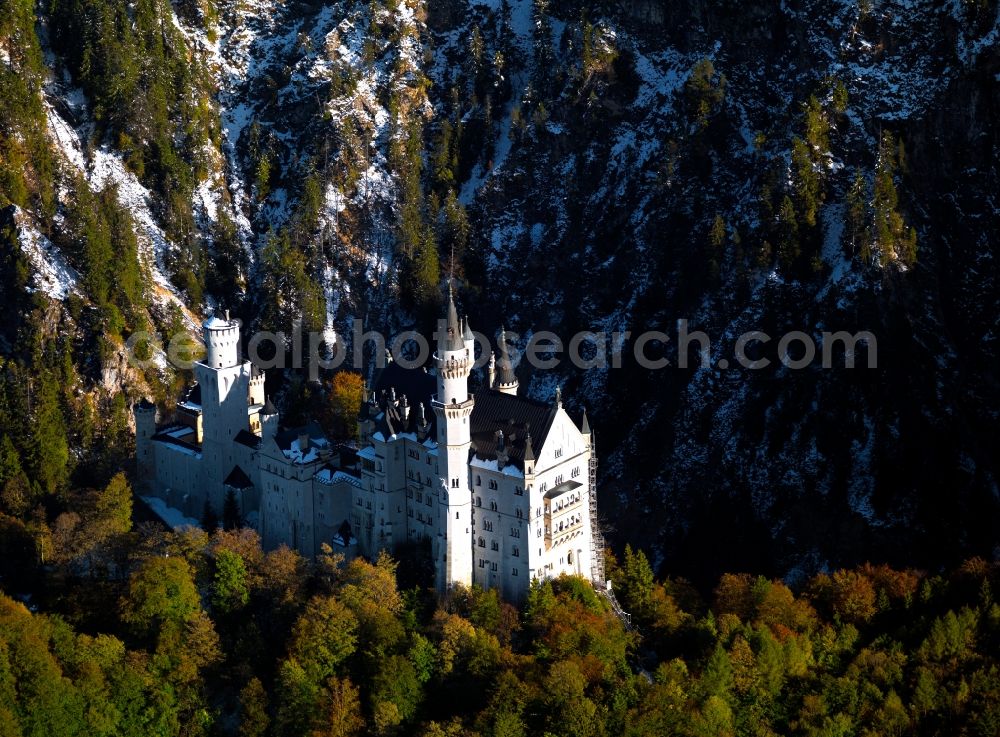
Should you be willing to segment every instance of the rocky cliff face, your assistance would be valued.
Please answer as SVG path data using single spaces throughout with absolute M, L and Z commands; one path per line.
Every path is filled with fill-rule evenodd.
M 176 231 L 164 227 L 157 193 L 126 167 L 117 140 L 93 139 L 93 109 L 59 62 L 60 49 L 45 44 L 53 76 L 45 90 L 50 137 L 66 170 L 80 171 L 97 186 L 111 179 L 136 221 L 140 245 L 162 303 L 187 302 L 195 313 L 225 304 L 257 326 L 307 306 L 326 327 L 343 332 L 353 316 L 388 331 L 423 322 L 434 306 L 421 291 L 455 252 L 467 310 L 478 329 L 555 330 L 566 337 L 579 330 L 674 330 L 679 318 L 714 337 L 708 368 L 648 370 L 627 359 L 621 369 L 520 371 L 530 394 L 546 399 L 559 382 L 575 407 L 586 405 L 597 429 L 611 540 L 652 546 L 665 570 L 709 581 L 719 570 L 753 569 L 786 576 L 870 558 L 931 564 L 970 552 L 989 553 L 997 542 L 997 270 L 998 30 L 995 3 L 854 2 L 543 3 L 476 0 L 304 3 L 221 1 L 216 9 L 174 7 L 189 60 L 207 75 L 220 135 L 210 143 L 192 205 L 193 229 L 184 244 L 232 267 L 208 286 L 204 304 L 193 303 L 175 273 Z M 878 339 L 879 369 L 719 370 L 737 335 L 747 331 L 871 331 Z M 916 234 L 916 260 L 907 251 L 909 227 Z M 72 286 L 45 291 L 61 300 Z

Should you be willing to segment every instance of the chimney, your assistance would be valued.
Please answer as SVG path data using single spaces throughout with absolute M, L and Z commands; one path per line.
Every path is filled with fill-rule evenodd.
M 310 437 L 308 433 L 303 433 L 299 435 L 298 444 L 300 452 L 303 456 L 306 455 L 310 447 Z

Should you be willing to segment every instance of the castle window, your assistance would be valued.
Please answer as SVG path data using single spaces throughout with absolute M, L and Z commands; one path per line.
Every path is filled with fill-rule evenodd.
M 491 532 L 493 531 L 493 527 L 492 522 L 488 520 L 484 520 L 483 525 L 484 530 L 487 531 Z
M 521 537 L 520 536 L 520 529 L 512 526 L 511 531 L 511 536 L 517 538 Z
M 455 514 L 455 519 L 460 519 L 460 514 L 457 510 Z
M 563 449 L 562 448 L 558 448 L 555 452 L 555 458 L 559 458 L 562 457 L 563 453 Z
M 481 486 L 481 478 L 478 474 L 476 477 L 476 486 Z
M 516 515 L 519 519 L 523 517 L 523 513 L 521 509 L 520 508 L 516 508 L 515 513 L 516 511 Z
M 460 483 L 458 478 L 453 478 L 452 481 L 452 488 L 460 488 Z
M 495 561 L 490 564 L 491 566 L 491 571 L 495 573 L 498 569 L 498 565 Z
M 478 546 L 482 548 L 486 547 L 485 546 L 485 541 L 483 537 L 479 537 L 478 540 Z
M 476 507 L 480 507 L 482 506 L 482 502 L 481 497 L 477 496 L 476 499 Z
M 485 560 L 481 558 L 479 560 L 479 566 L 481 569 L 485 567 Z
M 518 546 L 513 546 L 512 551 L 512 556 L 515 557 L 519 557 L 519 550 Z
M 571 564 L 573 563 L 573 555 L 572 551 L 570 551 L 567 556 L 567 561 L 570 565 Z
M 492 540 L 491 544 L 491 548 L 494 552 L 499 550 L 499 546 L 497 542 Z
M 540 526 L 537 531 L 537 533 L 536 537 L 541 537 L 542 535 L 542 529 Z
M 571 478 L 575 478 L 579 476 L 580 470 L 579 472 L 579 467 L 575 467 L 572 471 L 571 474 Z
M 418 503 L 423 501 L 423 495 L 421 492 L 417 492 L 416 495 L 416 500 Z
M 515 495 L 522 496 L 523 496 L 524 492 L 523 488 L 519 486 L 515 486 Z
M 512 571 L 512 576 L 518 576 L 518 570 L 517 568 L 513 568 Z
M 558 485 L 562 483 L 563 483 L 563 475 L 560 474 L 560 475 L 555 478 L 555 484 Z
M 497 482 L 494 480 L 490 480 L 489 487 L 492 490 L 496 490 L 498 487 Z
M 497 501 L 491 501 L 490 506 L 492 511 L 498 511 L 498 506 L 496 502 Z

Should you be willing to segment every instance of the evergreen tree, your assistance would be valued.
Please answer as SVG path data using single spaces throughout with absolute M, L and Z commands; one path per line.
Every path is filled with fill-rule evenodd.
M 68 483 L 69 475 L 69 450 L 67 440 L 67 432 L 56 382 L 49 371 L 45 370 L 38 376 L 34 396 L 35 407 L 31 430 L 31 443 L 28 461 L 32 476 L 45 494 L 54 494 L 63 490 Z
M 242 521 L 239 502 L 236 497 L 234 490 L 230 488 L 226 493 L 223 510 L 223 529 L 228 530 L 236 529 L 242 527 Z
M 779 262 L 786 271 L 791 270 L 801 253 L 798 222 L 794 205 L 789 197 L 785 195 L 778 213 L 777 224 L 777 237 L 778 241 L 777 252 Z
M 213 508 L 212 504 L 206 499 L 203 508 L 201 520 L 201 528 L 211 536 L 219 527 L 219 520 L 217 515 Z

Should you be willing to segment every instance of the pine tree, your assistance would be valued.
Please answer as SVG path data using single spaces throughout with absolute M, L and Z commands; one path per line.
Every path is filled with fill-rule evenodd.
M 201 528 L 210 535 L 219 529 L 219 519 L 209 500 L 205 500 L 201 520 Z
M 778 244 L 777 253 L 779 261 L 783 269 L 790 270 L 799 257 L 801 252 L 799 237 L 799 229 L 794 205 L 789 197 L 785 196 L 779 209 L 777 225 Z
M 846 210 L 849 241 L 852 254 L 858 252 L 863 262 L 867 263 L 870 252 L 866 227 L 868 216 L 868 208 L 867 199 L 868 193 L 867 184 L 861 170 L 858 169 L 846 197 Z
M 31 431 L 31 447 L 28 460 L 31 474 L 45 494 L 54 494 L 64 489 L 68 482 L 69 472 L 69 452 L 65 420 L 61 409 L 58 389 L 55 381 L 49 371 L 43 371 L 37 380 L 36 389 L 34 398 L 35 408 Z
M 226 493 L 223 511 L 223 529 L 228 530 L 236 529 L 242 527 L 242 522 L 239 503 L 233 489 L 229 488 Z

